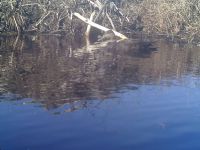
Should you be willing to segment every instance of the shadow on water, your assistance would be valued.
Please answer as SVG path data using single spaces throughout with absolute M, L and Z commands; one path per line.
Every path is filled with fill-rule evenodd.
M 175 78 L 179 83 L 185 82 L 181 79 L 186 75 L 199 75 L 200 71 L 200 53 L 199 48 L 195 47 L 183 46 L 176 44 L 169 43 L 163 40 L 155 40 L 136 39 L 121 41 L 108 41 L 85 46 L 83 42 L 77 41 L 72 41 L 66 38 L 53 36 L 26 36 L 22 38 L 10 37 L 0 37 L 0 99 L 15 100 L 25 98 L 32 98 L 35 102 L 39 102 L 48 109 L 55 108 L 67 103 L 71 104 L 78 103 L 77 109 L 87 107 L 88 100 L 98 99 L 102 100 L 113 97 L 113 94 L 126 90 L 137 90 L 141 85 L 156 84 L 160 84 L 169 86 L 173 84 L 180 84 L 173 82 Z M 71 111 L 75 110 L 74 107 Z

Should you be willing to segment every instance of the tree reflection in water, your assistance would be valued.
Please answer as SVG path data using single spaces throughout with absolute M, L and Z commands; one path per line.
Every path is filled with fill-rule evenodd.
M 170 44 L 163 40 L 154 40 L 154 42 L 147 42 L 146 40 L 136 39 L 121 41 L 110 41 L 84 46 L 83 42 L 70 40 L 66 38 L 53 36 L 26 36 L 22 38 L 10 37 L 1 37 L 0 40 L 0 94 L 9 92 L 24 97 L 32 98 L 37 101 L 43 104 L 47 109 L 56 108 L 64 104 L 68 103 L 71 108 L 66 111 L 72 111 L 89 106 L 90 101 L 87 100 L 98 99 L 103 100 L 112 97 L 114 93 L 120 92 L 121 89 L 137 90 L 141 84 L 175 84 L 169 79 L 178 78 L 183 83 L 182 77 L 192 71 L 194 75 L 199 75 L 200 52 L 197 47 L 190 48 L 185 46 L 181 46 L 177 44 Z

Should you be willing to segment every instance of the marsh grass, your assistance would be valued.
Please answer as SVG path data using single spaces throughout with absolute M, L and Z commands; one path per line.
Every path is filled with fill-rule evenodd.
M 200 42 L 200 0 L 121 0 L 121 3 L 119 0 L 115 0 L 116 4 L 123 13 L 128 17 L 130 21 L 129 23 L 123 20 L 119 20 L 116 14 L 111 15 L 114 24 L 118 31 L 125 31 L 125 29 L 131 32 L 138 29 L 132 29 L 133 23 L 136 26 L 142 26 L 141 31 L 145 33 L 152 34 L 158 34 L 165 35 L 172 38 L 178 38 L 188 42 Z M 87 4 L 87 0 L 25 0 L 18 3 L 14 0 L 12 1 L 8 0 L 0 1 L 0 32 L 11 31 L 16 31 L 20 32 L 34 29 L 37 32 L 50 32 L 65 31 L 74 33 L 75 31 L 81 34 L 85 31 L 86 24 L 82 23 L 77 19 L 72 20 L 70 15 L 74 12 L 80 13 L 84 16 L 89 18 L 89 17 L 93 10 L 91 6 Z M 105 26 L 110 27 L 109 22 L 104 19 L 103 24 Z M 104 2 L 104 0 L 99 1 Z
M 177 37 L 188 42 L 199 42 L 200 22 L 200 0 L 147 0 L 143 0 L 138 3 L 126 5 L 130 8 L 127 9 L 130 10 L 129 15 L 130 18 L 132 13 L 136 16 L 140 16 L 142 19 L 143 31 L 150 34 L 154 33 L 159 34 L 163 34 L 173 38 Z

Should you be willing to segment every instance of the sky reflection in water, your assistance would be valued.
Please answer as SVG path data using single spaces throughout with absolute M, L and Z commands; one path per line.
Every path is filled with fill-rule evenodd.
M 39 150 L 47 149 L 52 150 L 56 149 L 79 150 L 97 149 L 130 150 L 134 149 L 143 150 L 199 149 L 200 127 L 200 111 L 199 107 L 200 87 L 199 73 L 200 67 L 200 52 L 198 47 L 184 46 L 167 42 L 163 40 L 152 40 L 155 42 L 150 42 L 143 39 L 134 39 L 133 41 L 104 43 L 108 46 L 97 45 L 85 47 L 80 43 L 72 42 L 66 39 L 53 36 L 40 36 L 36 37 L 26 37 L 22 39 L 10 38 L 9 39 L 1 37 L 0 60 L 0 146 L 1 150 Z

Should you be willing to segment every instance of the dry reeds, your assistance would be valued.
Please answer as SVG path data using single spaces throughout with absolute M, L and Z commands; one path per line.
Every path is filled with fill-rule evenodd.
M 189 42 L 200 42 L 200 0 L 122 0 L 112 0 L 119 8 L 123 12 L 124 16 L 121 20 L 116 12 L 110 13 L 110 17 L 113 21 L 113 25 L 111 27 L 109 19 L 104 19 L 106 15 L 102 16 L 102 22 L 104 26 L 112 28 L 113 27 L 119 31 L 124 29 L 128 29 L 130 31 L 139 28 L 138 32 L 142 30 L 142 31 L 146 33 L 152 34 L 153 33 L 166 35 L 170 37 L 178 37 Z M 71 20 L 71 15 L 75 12 L 79 13 L 87 18 L 89 18 L 94 9 L 88 1 L 89 0 L 62 0 L 58 1 L 54 0 L 43 0 L 45 1 L 29 0 L 23 1 L 17 5 L 17 1 L 13 1 L 11 2 L 6 0 L 0 3 L 0 32 L 11 31 L 15 28 L 18 32 L 22 31 L 31 30 L 31 31 L 36 29 L 37 32 L 49 32 L 53 33 L 57 31 L 74 31 L 77 27 L 81 26 L 80 22 L 76 20 L 74 21 Z M 103 3 L 107 0 L 97 0 Z M 108 13 L 113 10 L 108 9 Z M 130 27 L 131 25 L 136 27 L 132 28 Z M 93 3 L 93 0 L 89 1 Z M 81 30 L 78 28 L 79 32 Z
M 139 16 L 142 18 L 143 30 L 144 32 L 151 33 L 163 34 L 167 35 L 171 37 L 179 37 L 179 38 L 187 40 L 189 42 L 196 41 L 200 38 L 199 34 L 200 30 L 200 0 L 147 0 L 143 0 L 138 3 L 133 5 L 127 5 L 132 12 L 128 14 L 135 14 L 135 16 Z M 128 16 L 131 17 L 131 15 Z

